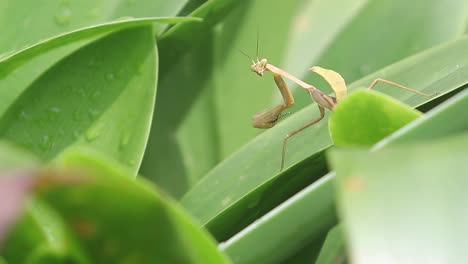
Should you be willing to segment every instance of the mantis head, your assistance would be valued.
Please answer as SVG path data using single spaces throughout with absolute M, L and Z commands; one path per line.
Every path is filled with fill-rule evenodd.
M 267 64 L 268 64 L 267 59 L 263 59 L 259 61 L 257 58 L 257 62 L 252 61 L 253 64 L 250 66 L 250 70 L 253 72 L 257 73 L 259 76 L 263 76 L 264 71 L 266 70 Z

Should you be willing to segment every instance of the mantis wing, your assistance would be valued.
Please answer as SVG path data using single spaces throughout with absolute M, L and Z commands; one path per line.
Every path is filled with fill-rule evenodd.
M 338 73 L 332 70 L 325 69 L 318 66 L 315 66 L 309 69 L 309 70 L 320 75 L 322 77 L 329 83 L 335 94 L 336 100 L 337 104 L 347 96 L 347 88 L 344 80 L 342 76 Z

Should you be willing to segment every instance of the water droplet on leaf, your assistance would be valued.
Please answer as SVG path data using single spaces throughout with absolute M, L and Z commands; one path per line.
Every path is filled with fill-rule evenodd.
M 92 126 L 86 131 L 85 136 L 88 141 L 92 141 L 96 139 L 101 136 L 103 132 L 105 127 L 104 123 L 97 123 Z

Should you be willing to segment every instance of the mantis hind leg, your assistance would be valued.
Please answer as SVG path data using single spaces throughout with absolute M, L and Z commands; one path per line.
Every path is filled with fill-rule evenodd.
M 283 141 L 282 154 L 281 164 L 280 171 L 282 171 L 284 167 L 285 158 L 286 154 L 286 148 L 289 137 L 290 138 L 307 128 L 320 121 L 324 117 L 325 113 L 325 108 L 319 105 L 318 106 L 320 112 L 320 116 L 317 118 L 309 122 L 302 127 L 291 132 L 287 134 Z
M 428 94 L 424 93 L 418 91 L 407 87 L 397 83 L 387 80 L 381 78 L 377 78 L 368 86 L 368 90 L 372 89 L 376 84 L 380 82 L 395 86 L 408 91 L 424 96 L 432 96 L 436 94 L 437 93 L 432 94 Z

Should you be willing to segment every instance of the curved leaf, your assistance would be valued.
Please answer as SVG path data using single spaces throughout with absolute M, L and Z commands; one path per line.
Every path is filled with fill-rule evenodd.
M 337 105 L 332 116 L 329 121 L 329 131 L 334 144 L 338 146 L 370 146 L 397 130 L 406 124 L 421 116 L 420 112 L 409 107 L 391 98 L 377 92 L 365 90 L 361 90 L 354 93 L 341 103 Z
M 88 150 L 78 149 L 71 149 L 56 160 L 52 172 L 58 173 L 61 179 L 73 178 L 78 180 L 69 183 L 50 180 L 39 190 L 38 194 L 60 213 L 72 229 L 89 256 L 93 263 L 202 263 L 229 263 L 228 259 L 218 251 L 213 240 L 206 231 L 200 229 L 177 204 L 158 190 L 150 183 L 140 178 L 134 180 L 117 164 L 111 162 Z
M 92 26 L 65 33 L 40 42 L 0 59 L 0 77 L 3 77 L 27 61 L 52 49 L 78 41 L 100 37 L 107 34 L 128 28 L 148 25 L 152 25 L 154 23 L 175 23 L 199 21 L 202 20 L 196 18 L 178 17 L 167 18 L 161 17 L 156 17 L 152 18 L 128 19 Z
M 38 79 L 14 102 L 0 119 L 0 136 L 24 147 L 42 159 L 49 160 L 71 145 L 88 145 L 110 156 L 124 164 L 134 172 L 138 169 L 147 140 L 155 100 L 157 61 L 154 41 L 151 26 L 142 28 L 128 29 L 111 35 L 87 46 L 63 60 Z
M 0 28 L 2 33 L 0 36 L 0 54 L 9 51 L 14 51 L 60 34 L 95 25 L 104 23 L 124 17 L 133 17 L 137 18 L 166 16 L 175 16 L 187 0 L 175 0 L 171 1 L 159 0 L 141 0 L 137 1 L 129 0 L 104 0 L 100 1 L 90 0 L 82 0 L 78 2 L 63 0 L 51 0 L 47 2 L 43 2 L 31 1 L 26 4 L 23 2 L 12 0 L 5 0 L 0 3 Z M 18 32 L 26 32 L 23 34 L 18 34 Z
M 467 197 L 466 189 L 468 185 L 467 178 L 466 149 L 468 145 L 468 133 L 456 136 L 424 143 L 395 146 L 386 148 L 371 154 L 366 151 L 351 149 L 335 149 L 330 154 L 331 163 L 337 172 L 336 182 L 337 192 L 337 199 L 352 263 L 458 263 L 466 260 L 466 248 L 460 245 L 466 244 L 468 231 L 465 224 L 468 220 L 465 204 Z M 428 166 L 435 163 L 438 166 Z

